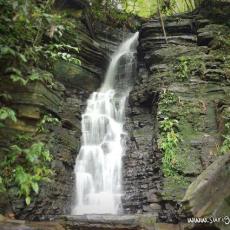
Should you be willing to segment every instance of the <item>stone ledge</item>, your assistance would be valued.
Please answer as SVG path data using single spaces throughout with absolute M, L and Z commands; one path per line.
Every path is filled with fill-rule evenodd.
M 0 87 L 0 91 L 6 92 L 10 94 L 11 96 L 11 104 L 19 105 L 36 106 L 51 112 L 57 114 L 59 110 L 59 106 L 61 105 L 61 100 L 62 100 L 58 92 L 58 91 L 48 87 L 47 86 L 46 84 L 40 81 L 32 82 L 30 82 L 25 86 L 9 81 L 6 80 L 1 83 Z

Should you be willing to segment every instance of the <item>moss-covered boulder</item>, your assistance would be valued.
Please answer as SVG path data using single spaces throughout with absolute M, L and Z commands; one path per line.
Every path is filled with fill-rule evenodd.
M 197 178 L 188 188 L 182 202 L 184 210 L 191 213 L 194 217 L 204 217 L 211 216 L 224 217 L 230 213 L 230 205 L 229 201 L 230 197 L 230 153 L 229 153 L 219 158 L 197 177 Z

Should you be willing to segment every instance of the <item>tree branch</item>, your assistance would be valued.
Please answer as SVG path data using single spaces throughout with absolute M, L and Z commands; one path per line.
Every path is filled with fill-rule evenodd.
M 167 36 L 166 33 L 163 19 L 160 9 L 160 5 L 159 0 L 157 0 L 157 4 L 158 12 L 160 20 L 160 22 L 162 29 L 166 44 L 168 44 Z

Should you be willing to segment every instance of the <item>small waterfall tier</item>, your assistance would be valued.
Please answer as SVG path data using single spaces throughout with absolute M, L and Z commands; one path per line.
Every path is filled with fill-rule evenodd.
M 99 91 L 93 93 L 88 100 L 85 112 L 82 116 L 82 140 L 80 151 L 76 159 L 75 172 L 76 183 L 75 196 L 75 201 L 72 214 L 76 215 L 87 214 L 116 214 L 122 211 L 121 203 L 122 187 L 122 157 L 125 152 L 125 138 L 126 134 L 123 128 L 125 119 L 125 102 L 131 88 L 131 82 L 134 72 L 135 54 L 138 36 L 138 32 L 118 46 L 118 50 L 112 55 L 110 64 L 103 84 Z

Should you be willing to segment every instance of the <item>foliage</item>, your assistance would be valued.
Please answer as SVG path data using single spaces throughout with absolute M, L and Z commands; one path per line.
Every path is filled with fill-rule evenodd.
M 39 193 L 39 184 L 43 181 L 49 181 L 49 177 L 54 173 L 50 168 L 50 163 L 52 159 L 52 156 L 47 148 L 45 144 L 39 141 L 34 141 L 34 136 L 27 134 L 18 134 L 14 139 L 14 145 L 10 146 L 6 154 L 4 160 L 0 164 L 0 177 L 1 181 L 0 188 L 2 192 L 6 191 L 12 187 L 17 187 L 19 197 L 24 197 L 27 205 L 29 205 L 31 201 L 31 195 Z
M 168 118 L 166 118 L 162 121 L 160 121 L 160 128 L 161 136 L 159 140 L 159 146 L 162 150 L 164 153 L 163 160 L 162 158 L 163 166 L 163 171 L 165 176 L 171 176 L 175 175 L 177 163 L 176 156 L 178 149 L 178 144 L 180 140 L 180 138 L 179 134 L 175 131 L 179 122 L 176 120 L 171 120 Z
M 10 79 L 24 85 L 30 81 L 39 80 L 46 80 L 42 74 L 39 74 L 41 70 L 49 70 L 57 59 L 63 59 L 71 62 L 81 64 L 77 57 L 79 51 L 77 47 L 66 44 L 64 37 L 68 30 L 75 27 L 68 20 L 63 13 L 57 13 L 52 10 L 53 0 L 39 1 L 32 0 L 8 1 L 0 0 L 0 19 L 1 23 L 0 28 L 0 70 L 2 78 L 5 75 L 10 77 Z M 48 81 L 52 80 L 50 77 Z
M 0 110 L 0 121 L 1 121 L 9 119 L 15 122 L 16 122 L 17 118 L 16 117 L 15 111 L 7 107 L 1 107 Z
M 227 122 L 225 125 L 225 133 L 227 134 L 223 135 L 224 140 L 220 149 L 220 153 L 223 154 L 230 153 L 230 122 Z
M 47 125 L 51 124 L 55 125 L 59 124 L 60 120 L 59 122 L 59 119 L 54 117 L 50 114 L 46 115 L 44 115 L 44 116 L 39 123 L 37 127 L 37 132 L 46 132 L 47 130 Z
M 166 118 L 168 116 L 169 106 L 176 104 L 178 101 L 178 99 L 176 95 L 175 94 L 168 91 L 167 91 L 163 93 L 161 99 L 159 103 L 160 109 L 158 112 L 158 117 L 163 116 L 163 118 Z
M 50 168 L 50 163 L 52 159 L 52 156 L 44 143 L 40 141 L 35 141 L 35 138 L 34 134 L 19 134 L 14 137 L 13 142 L 14 144 L 10 146 L 5 155 L 4 160 L 0 164 L 0 192 L 6 192 L 10 188 L 16 186 L 20 197 L 24 197 L 27 205 L 31 204 L 31 196 L 34 192 L 36 195 L 39 191 L 39 184 L 43 181 L 48 181 L 48 178 L 54 173 Z M 60 122 L 58 119 L 53 117 L 52 115 L 48 114 L 43 117 L 39 123 L 37 127 L 37 131 L 35 135 L 47 132 L 47 125 L 56 125 Z M 0 110 L 0 120 L 4 120 L 9 119 L 16 121 L 16 117 L 15 112 L 11 109 L 4 107 Z
M 174 105 L 178 103 L 178 99 L 173 92 L 166 91 L 162 93 L 160 102 L 159 103 L 159 109 L 158 116 L 160 127 L 160 137 L 158 141 L 158 145 L 159 147 L 162 151 L 164 155 L 163 155 L 162 159 L 163 167 L 162 165 L 163 171 L 165 176 L 172 176 L 176 174 L 177 170 L 176 171 L 177 162 L 176 157 L 178 150 L 178 146 L 180 139 L 180 137 L 177 131 L 178 127 L 178 120 L 170 118 L 169 107 Z
M 182 56 L 178 58 L 178 65 L 176 67 L 177 74 L 177 78 L 181 80 L 182 81 L 183 81 L 189 78 L 190 71 L 189 67 L 190 59 L 187 58 L 183 56 Z
M 123 3 L 126 12 L 132 13 L 146 18 L 155 14 L 157 10 L 157 0 L 154 1 L 150 0 L 138 0 L 134 1 L 130 0 L 128 0 L 124 2 L 126 3 L 124 5 Z
M 160 2 L 162 14 L 163 13 L 167 15 L 171 15 L 179 13 L 181 13 L 194 10 L 194 9 L 200 5 L 201 4 L 196 1 L 198 0 L 161 0 Z
M 33 81 L 42 81 L 52 88 L 53 84 L 53 75 L 49 72 L 52 68 L 53 64 L 58 60 L 63 60 L 80 65 L 79 54 L 79 48 L 76 46 L 77 42 L 71 37 L 75 37 L 76 22 L 68 18 L 66 14 L 62 12 L 56 13 L 52 8 L 53 0 L 40 1 L 32 0 L 17 0 L 8 1 L 0 0 L 0 80 L 9 79 L 17 84 L 25 85 Z M 47 132 L 47 125 L 57 123 L 57 118 L 52 118 L 51 115 L 45 115 L 37 128 L 37 133 L 32 135 L 20 135 L 13 137 L 12 145 L 8 149 L 4 159 L 0 164 L 0 192 L 8 192 L 12 188 L 18 189 L 18 195 L 24 198 L 27 205 L 30 204 L 32 195 L 39 193 L 39 184 L 43 181 L 48 179 L 52 174 L 50 167 L 50 161 L 53 159 L 45 144 L 38 140 L 38 134 Z M 15 111 L 3 104 L 11 97 L 3 91 L 0 95 L 1 99 L 0 118 L 0 126 L 7 120 L 16 121 L 16 115 Z
M 195 72 L 198 75 L 203 75 L 204 69 L 205 71 L 205 64 L 203 60 L 198 56 L 189 57 L 187 56 L 180 56 L 176 61 L 176 63 L 174 67 L 175 75 L 176 79 L 180 81 L 184 81 L 188 79 L 189 79 L 190 75 L 191 75 Z
M 109 0 L 105 1 L 99 0 L 92 0 L 92 4 L 94 11 L 94 13 L 102 19 L 106 19 L 106 17 L 112 18 L 120 20 L 126 20 L 128 16 L 133 15 L 137 15 L 141 17 L 146 18 L 150 17 L 156 14 L 158 9 L 158 3 L 160 9 L 163 14 L 169 15 L 182 12 L 194 10 L 195 6 L 195 0 Z
M 166 91 L 161 94 L 161 98 L 159 104 L 159 109 L 158 116 L 160 127 L 159 126 L 160 133 L 160 137 L 158 141 L 158 145 L 161 150 L 163 154 L 162 161 L 162 166 L 163 172 L 165 177 L 173 177 L 179 184 L 183 183 L 183 176 L 179 174 L 181 167 L 182 162 L 178 158 L 178 154 L 180 150 L 179 145 L 182 140 L 181 136 L 179 132 L 179 122 L 176 118 L 172 118 L 169 108 L 179 103 L 179 99 L 173 92 Z
M 125 11 L 123 7 L 125 3 L 125 1 L 121 0 L 115 1 L 111 0 L 105 1 L 98 0 L 94 0 L 93 2 L 92 0 L 92 9 L 91 7 L 93 17 L 97 20 L 101 21 L 110 25 L 117 26 L 127 26 L 129 23 L 129 17 L 130 19 L 133 15 L 132 12 L 129 12 Z
M 17 145 L 12 145 L 4 160 L 0 165 L 2 169 L 1 174 L 2 179 L 6 188 L 8 188 L 13 185 L 17 186 L 19 190 L 17 195 L 25 197 L 26 204 L 29 205 L 31 201 L 31 193 L 32 191 L 37 194 L 39 191 L 39 183 L 42 181 L 47 180 L 50 175 L 52 175 L 52 171 L 49 168 L 49 163 L 52 159 L 52 158 L 49 152 L 46 148 L 44 143 L 40 142 L 36 142 L 38 143 L 33 143 L 30 147 L 26 148 L 22 148 Z
M 47 85 L 52 87 L 54 83 L 53 82 L 53 76 L 51 73 L 44 71 L 43 71 L 39 69 L 32 69 L 30 73 L 29 71 L 26 80 L 22 75 L 21 71 L 19 69 L 11 67 L 13 68 L 7 68 L 7 73 L 11 73 L 10 75 L 10 79 L 14 82 L 16 82 L 20 84 L 25 86 L 28 82 L 37 81 L 42 81 L 46 83 Z

